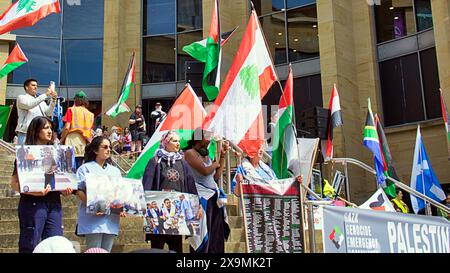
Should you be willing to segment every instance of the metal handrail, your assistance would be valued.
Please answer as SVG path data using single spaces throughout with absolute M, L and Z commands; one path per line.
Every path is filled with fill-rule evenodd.
M 120 154 L 116 151 L 115 150 L 111 150 L 112 153 L 117 156 L 121 159 L 122 159 L 123 163 L 124 161 L 125 163 L 127 166 L 127 167 L 131 168 L 132 166 L 132 165 L 128 163 L 125 159 L 123 159 L 121 154 Z M 128 154 L 127 156 L 129 156 Z
M 6 149 L 6 151 L 12 154 L 15 154 L 16 150 L 15 151 L 15 146 L 1 139 L 0 140 L 0 146 Z
M 439 208 L 448 213 L 450 213 L 450 208 L 448 208 L 442 204 L 417 191 L 406 185 L 405 184 L 390 177 L 385 177 L 392 182 L 397 186 L 403 190 L 404 190 L 410 194 L 412 194 L 435 206 L 435 207 Z M 331 160 L 334 163 L 344 163 L 342 164 L 350 163 L 362 168 L 376 176 L 376 171 L 372 168 L 366 164 L 358 160 L 351 158 L 335 158 Z
M 114 164 L 122 173 L 127 174 L 128 172 L 129 171 L 125 171 L 112 156 L 111 158 L 111 159 Z

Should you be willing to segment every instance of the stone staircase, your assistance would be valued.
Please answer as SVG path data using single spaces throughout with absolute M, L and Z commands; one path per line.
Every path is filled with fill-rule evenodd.
M 0 253 L 18 253 L 19 228 L 19 224 L 17 208 L 18 208 L 19 197 L 11 196 L 11 190 L 9 184 L 10 179 L 13 169 L 14 156 L 0 147 Z M 143 219 L 139 217 L 127 217 L 121 219 L 120 230 L 119 236 L 115 240 L 112 252 L 127 252 L 138 249 L 146 248 L 150 248 L 150 244 L 147 244 L 144 240 L 145 237 L 142 228 Z M 225 253 L 241 253 L 246 252 L 246 247 L 242 216 L 238 216 L 238 199 L 234 196 L 229 196 L 227 208 L 231 231 L 230 237 L 225 246 Z M 69 197 L 61 197 L 63 206 L 63 215 L 64 235 L 70 240 L 78 242 L 83 253 L 86 249 L 85 238 L 74 235 L 77 218 L 77 211 L 78 199 L 74 196 Z M 189 245 L 187 240 L 183 240 L 183 251 L 189 254 Z

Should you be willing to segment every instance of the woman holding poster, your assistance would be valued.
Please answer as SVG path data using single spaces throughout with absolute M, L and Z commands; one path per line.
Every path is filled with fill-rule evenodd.
M 175 131 L 170 131 L 162 136 L 160 143 L 160 148 L 155 152 L 155 156 L 150 160 L 145 170 L 143 178 L 143 186 L 145 191 L 171 191 L 188 193 L 198 195 L 197 190 L 192 172 L 187 162 L 183 160 L 183 156 L 180 150 L 180 137 Z M 182 236 L 176 235 L 162 235 L 146 234 L 146 240 L 151 242 L 152 248 L 162 249 L 167 242 L 170 250 L 182 253 Z
M 87 248 L 102 248 L 109 252 L 111 252 L 115 237 L 119 234 L 120 216 L 125 216 L 124 211 L 119 214 L 113 213 L 108 215 L 100 213 L 94 214 L 88 214 L 86 211 L 86 203 L 87 199 L 86 192 L 86 179 L 85 177 L 87 173 L 121 177 L 121 173 L 119 169 L 111 165 L 111 144 L 108 138 L 102 136 L 98 136 L 93 139 L 91 143 L 86 146 L 85 153 L 85 162 L 77 171 L 77 177 L 79 180 L 77 195 L 80 200 L 78 211 L 77 235 L 86 235 L 86 240 Z
M 69 196 L 72 192 L 71 187 L 63 191 L 51 191 L 51 186 L 47 185 L 45 189 L 39 192 L 33 192 L 21 193 L 18 209 L 19 222 L 20 226 L 19 245 L 19 253 L 32 253 L 34 249 L 40 241 L 53 236 L 63 236 L 62 219 L 62 208 L 60 195 Z M 52 126 L 52 121 L 46 117 L 35 117 L 31 122 L 28 128 L 26 136 L 25 145 L 52 145 L 51 141 L 53 133 Z M 17 167 L 16 164 L 11 180 L 11 187 L 16 191 L 20 191 L 20 181 L 18 180 Z

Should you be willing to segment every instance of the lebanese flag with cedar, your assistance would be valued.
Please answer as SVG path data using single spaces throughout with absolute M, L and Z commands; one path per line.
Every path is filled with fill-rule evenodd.
M 38 21 L 52 13 L 59 13 L 61 9 L 60 10 L 60 5 L 58 0 L 19 0 L 12 4 L 0 17 L 0 35 L 11 31 L 17 29 L 32 26 L 38 22 Z
M 277 78 L 274 66 L 265 42 L 264 36 L 255 11 L 252 11 L 244 36 L 231 67 L 227 75 L 213 106 L 208 113 L 203 126 L 205 130 L 212 132 L 229 140 L 236 144 L 242 140 L 250 128 L 257 120 L 262 108 L 261 101 Z

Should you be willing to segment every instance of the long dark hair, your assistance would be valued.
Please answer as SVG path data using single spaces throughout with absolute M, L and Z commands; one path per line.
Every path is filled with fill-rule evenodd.
M 25 144 L 28 145 L 35 145 L 38 143 L 40 131 L 45 127 L 47 123 L 49 123 L 53 133 L 53 125 L 51 120 L 47 117 L 39 116 L 40 117 L 36 117 L 33 119 L 28 127 L 26 137 Z M 51 145 L 53 144 L 53 140 L 51 139 L 47 144 L 47 145 Z
M 101 136 L 96 136 L 92 141 L 92 142 L 85 147 L 85 153 L 84 157 L 85 163 L 93 161 L 95 161 L 97 156 L 95 152 L 97 152 L 98 151 L 103 140 L 108 140 L 109 144 L 110 145 L 111 145 L 110 141 L 107 137 Z M 106 161 L 107 164 L 112 164 L 112 162 L 111 158 L 108 158 Z

